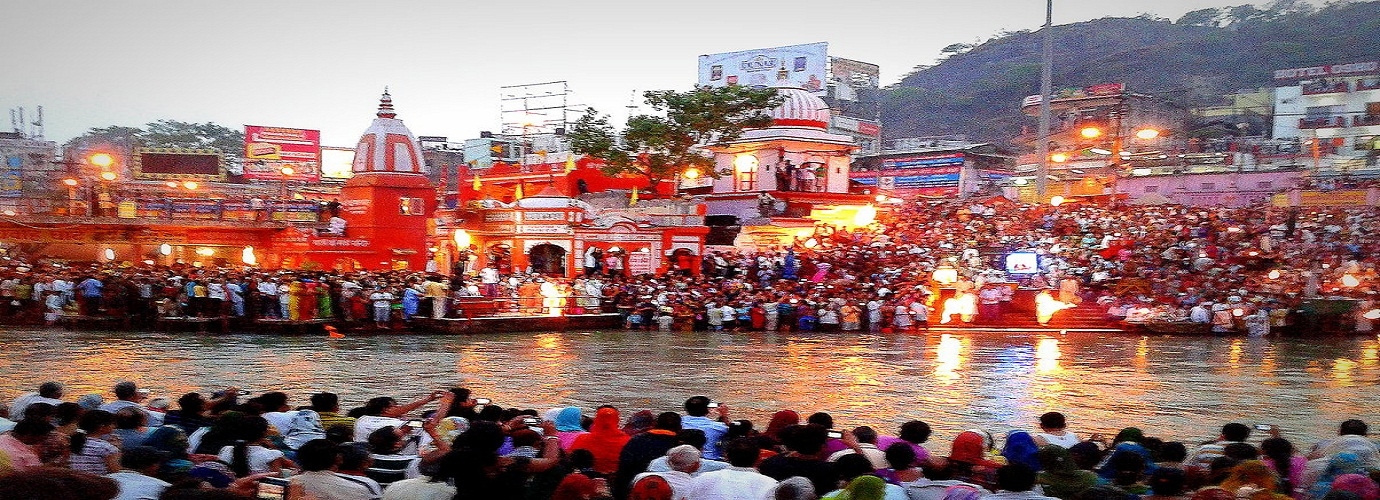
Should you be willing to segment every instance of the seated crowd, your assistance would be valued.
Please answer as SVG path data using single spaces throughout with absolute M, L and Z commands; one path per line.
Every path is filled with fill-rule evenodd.
M 174 410 L 165 398 L 150 398 L 131 381 L 115 385 L 112 402 L 92 393 L 70 401 L 62 384 L 50 381 L 12 401 L 0 425 L 0 499 L 211 499 L 276 498 L 321 500 L 388 499 L 622 499 L 1072 500 L 1377 500 L 1380 453 L 1361 419 L 1342 422 L 1336 435 L 1298 447 L 1273 426 L 1222 425 L 1218 438 L 1201 444 L 1171 441 L 1128 427 L 1113 437 L 1080 436 L 1061 413 L 1050 412 L 999 439 L 980 429 L 961 432 L 948 447 L 929 444 L 931 426 L 919 420 L 900 423 L 894 430 L 836 425 L 830 414 L 778 410 L 764 427 L 730 417 L 729 407 L 702 396 L 689 397 L 678 411 L 639 410 L 625 417 L 615 406 L 602 406 L 589 413 L 575 406 L 540 411 L 505 407 L 460 388 L 434 391 L 407 403 L 382 395 L 344 413 L 337 395 L 322 391 L 295 402 L 284 392 L 269 392 L 250 397 L 233 387 L 208 395 L 189 393 L 177 398 Z

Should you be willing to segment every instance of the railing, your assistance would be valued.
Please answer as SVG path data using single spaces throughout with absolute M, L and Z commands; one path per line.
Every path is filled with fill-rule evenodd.
M 458 297 L 449 301 L 447 317 L 485 317 L 518 315 L 519 316 L 543 316 L 587 314 L 596 314 L 617 311 L 611 302 L 603 297 L 577 295 L 569 296 L 547 297 L 543 296 L 525 297 L 504 296 L 500 297 Z M 552 314 L 553 310 L 559 314 Z
M 1312 118 L 1303 118 L 1299 120 L 1299 129 L 1305 129 L 1335 128 L 1346 126 L 1346 118 L 1338 116 L 1336 117 Z
M 1361 115 L 1353 118 L 1353 126 L 1359 127 L 1363 126 L 1380 125 L 1380 115 Z
M 322 206 L 314 202 L 290 201 L 266 201 L 259 203 L 247 201 L 216 199 L 167 198 L 140 198 L 100 201 L 93 206 L 90 199 L 82 197 L 63 201 L 53 201 L 49 215 L 83 217 L 110 217 L 122 219 L 202 220 L 316 223 L 321 219 Z M 43 215 L 36 212 L 30 215 Z

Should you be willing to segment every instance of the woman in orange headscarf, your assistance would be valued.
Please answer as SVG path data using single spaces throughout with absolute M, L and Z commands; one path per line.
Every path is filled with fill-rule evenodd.
M 995 484 L 995 470 L 1003 465 L 987 458 L 987 452 L 990 447 L 987 437 L 975 431 L 965 431 L 957 436 L 954 440 L 950 454 L 947 458 L 947 468 L 953 479 L 975 484 L 991 490 Z
M 602 407 L 597 412 L 592 425 L 587 433 L 579 435 L 571 445 L 570 450 L 585 449 L 590 451 L 594 456 L 594 469 L 600 473 L 607 475 L 613 475 L 618 469 L 619 456 L 623 447 L 631 438 L 619 428 L 620 419 L 618 410 L 612 407 Z

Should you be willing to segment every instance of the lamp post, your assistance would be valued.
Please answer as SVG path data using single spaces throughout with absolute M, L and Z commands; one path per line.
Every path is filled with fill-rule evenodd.
M 1043 200 L 1047 191 L 1047 180 L 1049 169 L 1049 148 L 1048 141 L 1051 125 L 1051 118 L 1050 95 L 1052 91 L 1052 0 L 1047 0 L 1045 24 L 1042 28 L 1042 55 L 1040 88 L 1041 96 L 1039 111 L 1039 118 L 1037 144 L 1038 165 L 1036 171 L 1035 187 L 1037 199 Z
M 289 178 L 295 173 L 295 169 L 289 165 L 285 165 L 280 169 L 280 173 L 283 175 L 281 184 L 282 188 L 280 197 L 284 199 L 288 198 L 288 187 L 287 187 Z

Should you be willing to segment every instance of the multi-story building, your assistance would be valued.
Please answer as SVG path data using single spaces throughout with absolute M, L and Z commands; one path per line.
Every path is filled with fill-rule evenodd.
M 1273 77 L 1282 85 L 1275 88 L 1274 96 L 1275 114 L 1273 135 L 1277 138 L 1298 138 L 1312 154 L 1315 175 L 1360 173 L 1367 170 L 1375 170 L 1380 159 L 1380 61 L 1362 62 L 1276 70 Z

